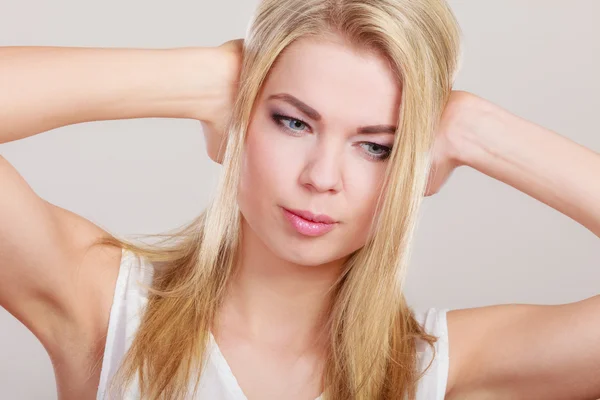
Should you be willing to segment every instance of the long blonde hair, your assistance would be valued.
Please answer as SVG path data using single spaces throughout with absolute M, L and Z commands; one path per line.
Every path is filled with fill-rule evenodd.
M 324 398 L 328 400 L 414 399 L 418 378 L 417 341 L 422 340 L 434 349 L 435 337 L 426 333 L 416 320 L 403 295 L 403 289 L 419 207 L 424 196 L 436 128 L 450 94 L 460 59 L 460 28 L 445 0 L 263 0 L 259 5 L 245 42 L 238 97 L 233 107 L 223 164 L 224 172 L 214 199 L 200 216 L 179 230 L 160 236 L 165 239 L 153 244 L 136 244 L 112 235 L 98 242 L 125 248 L 148 260 L 156 266 L 146 308 L 136 335 L 111 386 L 122 390 L 136 377 L 143 399 L 184 399 L 192 377 L 198 385 L 211 326 L 235 267 L 240 240 L 240 211 L 236 200 L 244 141 L 254 103 L 270 69 L 282 51 L 297 39 L 310 36 L 323 38 L 333 33 L 342 36 L 351 46 L 376 52 L 386 58 L 402 87 L 399 125 L 386 174 L 386 181 L 367 243 L 350 256 L 338 281 L 326 328 L 328 337 L 327 357 L 323 377 Z

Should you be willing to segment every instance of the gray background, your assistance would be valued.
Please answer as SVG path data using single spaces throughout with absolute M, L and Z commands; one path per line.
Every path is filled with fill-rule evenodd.
M 504 303 L 531 303 L 554 304 L 579 300 L 600 293 L 600 241 L 592 233 L 564 215 L 506 185 L 467 167 L 457 170 L 439 194 L 425 200 L 406 295 L 416 308 L 436 307 L 459 308 Z M 158 233 L 188 221 L 202 210 L 212 193 L 220 170 L 205 154 L 200 124 L 192 120 L 160 119 L 93 122 L 66 127 L 0 146 L 0 152 L 15 166 L 39 195 L 54 203 L 78 213 L 106 229 L 119 234 Z M 450 0 L 464 32 L 465 57 L 455 88 L 473 92 L 600 153 L 597 117 L 600 109 L 600 24 L 600 0 L 506 0 L 500 1 Z M 216 46 L 227 40 L 243 36 L 256 1 L 216 0 L 127 1 L 25 0 L 0 0 L 0 45 L 39 45 L 100 47 L 151 47 Z M 0 399 L 56 399 L 53 371 L 48 356 L 32 334 L 4 310 L 0 309 Z

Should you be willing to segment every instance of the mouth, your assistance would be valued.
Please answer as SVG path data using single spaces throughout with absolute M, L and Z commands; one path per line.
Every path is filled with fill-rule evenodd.
M 300 210 L 292 210 L 282 207 L 283 213 L 292 226 L 298 233 L 308 236 L 320 236 L 332 230 L 337 225 L 338 221 L 336 221 L 332 218 L 323 214 L 314 214 L 308 211 Z

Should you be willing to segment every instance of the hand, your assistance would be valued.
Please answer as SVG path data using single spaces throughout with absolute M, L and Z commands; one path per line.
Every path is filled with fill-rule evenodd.
M 224 43 L 216 48 L 216 61 L 219 65 L 214 79 L 217 84 L 216 93 L 216 98 L 212 105 L 203 111 L 203 116 L 199 118 L 203 129 L 207 151 L 210 158 L 217 163 L 222 163 L 223 156 L 226 146 L 226 134 L 225 129 L 230 117 L 233 105 L 238 92 L 239 78 L 241 67 L 243 52 L 243 39 L 236 39 Z
M 466 125 L 463 121 L 469 106 L 473 101 L 477 101 L 477 96 L 464 91 L 453 91 L 450 96 L 442 115 L 432 150 L 432 164 L 429 173 L 427 186 L 425 196 L 430 196 L 439 192 L 442 187 L 456 168 L 465 164 L 461 158 L 461 151 L 459 138 L 465 136 L 463 130 L 466 130 Z

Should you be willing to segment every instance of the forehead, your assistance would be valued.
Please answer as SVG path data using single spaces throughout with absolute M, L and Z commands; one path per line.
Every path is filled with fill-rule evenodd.
M 326 121 L 347 123 L 348 118 L 352 118 L 350 124 L 396 124 L 398 111 L 400 105 L 401 87 L 385 58 L 373 52 L 358 51 L 339 40 L 329 39 L 301 38 L 290 45 L 284 50 L 272 68 L 264 84 L 263 93 L 264 98 L 277 93 L 289 93 L 319 111 Z

